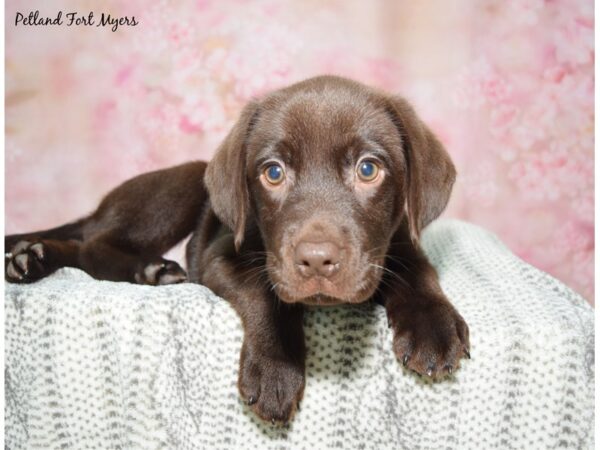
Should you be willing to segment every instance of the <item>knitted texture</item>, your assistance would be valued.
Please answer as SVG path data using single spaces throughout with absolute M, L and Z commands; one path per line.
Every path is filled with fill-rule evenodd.
M 374 304 L 309 309 L 304 320 L 308 353 L 305 395 L 294 421 L 286 428 L 276 428 L 257 419 L 239 399 L 236 385 L 242 334 L 240 321 L 230 306 L 201 285 L 186 284 L 158 287 L 98 281 L 76 269 L 64 269 L 32 285 L 6 284 L 5 307 L 6 388 L 5 433 L 7 449 L 101 448 L 200 448 L 321 449 L 330 448 L 483 449 L 592 448 L 594 440 L 594 311 L 582 298 L 556 280 L 519 260 L 487 231 L 458 221 L 437 221 L 423 235 L 423 246 L 439 274 L 443 289 L 470 326 L 472 357 L 450 378 L 434 383 L 405 370 L 394 357 L 384 309 Z

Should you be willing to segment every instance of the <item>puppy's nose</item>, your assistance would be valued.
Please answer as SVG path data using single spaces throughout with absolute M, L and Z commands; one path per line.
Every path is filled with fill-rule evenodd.
M 308 277 L 319 275 L 327 278 L 332 276 L 339 270 L 340 262 L 340 250 L 338 246 L 331 242 L 318 242 L 320 243 L 302 241 L 297 246 L 295 250 L 295 263 L 298 270 L 303 276 Z

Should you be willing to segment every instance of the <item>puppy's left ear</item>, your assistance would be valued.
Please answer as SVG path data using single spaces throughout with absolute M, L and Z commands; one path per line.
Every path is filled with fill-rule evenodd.
M 456 176 L 456 170 L 447 152 L 437 138 L 419 118 L 410 104 L 401 97 L 388 97 L 387 109 L 400 132 L 407 169 L 404 190 L 406 197 L 406 210 L 411 239 L 414 243 L 418 242 L 421 230 L 442 213 L 448 202 Z
M 233 231 L 236 250 L 239 250 L 243 240 L 247 221 L 251 207 L 247 181 L 246 154 L 247 141 L 258 114 L 259 106 L 257 102 L 250 102 L 242 111 L 238 120 L 224 140 L 208 165 L 204 178 L 204 182 L 209 194 L 211 206 L 217 217 Z

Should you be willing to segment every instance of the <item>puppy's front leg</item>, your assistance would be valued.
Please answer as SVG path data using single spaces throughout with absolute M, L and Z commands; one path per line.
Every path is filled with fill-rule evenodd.
M 299 305 L 291 305 L 279 301 L 271 290 L 267 280 L 258 279 L 265 267 L 258 265 L 254 267 L 240 266 L 235 258 L 227 259 L 223 258 L 213 259 L 202 276 L 202 282 L 216 293 L 230 302 L 242 320 L 244 331 L 244 339 L 241 351 L 238 385 L 241 396 L 257 415 L 266 421 L 286 423 L 292 418 L 302 397 L 305 384 L 305 357 L 306 353 L 303 328 L 303 307 Z
M 470 357 L 469 330 L 464 320 L 443 293 L 440 287 L 437 274 L 420 248 L 406 239 L 392 244 L 387 260 L 387 268 L 385 286 L 382 290 L 389 323 L 394 333 L 393 348 L 397 357 L 404 365 L 420 374 L 435 378 L 450 374 L 458 368 L 461 356 Z
M 240 369 L 238 385 L 241 395 L 260 418 L 273 422 L 287 423 L 293 416 L 303 395 L 305 380 L 305 348 L 302 324 L 303 309 L 301 305 L 276 304 L 265 297 L 260 311 L 256 309 L 243 311 L 245 335 L 240 357 Z

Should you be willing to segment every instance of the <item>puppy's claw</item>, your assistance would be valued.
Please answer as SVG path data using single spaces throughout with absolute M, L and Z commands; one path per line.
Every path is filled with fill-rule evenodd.
M 409 357 L 408 353 L 407 355 L 406 353 L 403 358 L 403 365 L 406 367 L 408 363 Z
M 29 267 L 29 256 L 25 253 L 24 253 L 17 255 L 14 259 L 14 261 L 18 267 L 22 270 L 25 275 L 27 275 Z
M 450 373 L 450 376 L 453 372 L 453 369 L 451 365 L 446 365 L 445 367 L 449 375 Z
M 471 359 L 471 356 L 469 350 L 466 348 L 464 348 L 464 352 L 467 358 L 470 359 Z
M 274 425 L 276 425 L 274 424 L 276 423 L 275 418 L 272 418 L 271 420 L 271 424 Z
M 300 411 L 301 407 L 300 409 L 300 402 L 298 402 L 297 405 L 297 411 Z
M 11 250 L 11 254 L 15 255 L 28 248 L 31 242 L 27 241 L 23 241 L 25 240 L 17 242 L 17 243 Z
M 432 376 L 435 369 L 435 367 L 432 363 L 428 368 L 426 374 L 430 377 Z
M 20 280 L 24 279 L 20 272 L 16 269 L 13 262 L 12 261 L 8 263 L 7 270 L 7 275 L 11 278 L 19 280 Z
M 251 406 L 252 405 L 256 403 L 257 401 L 257 400 L 254 396 L 250 396 L 247 401 L 247 405 Z
M 40 242 L 34 244 L 28 249 L 32 251 L 38 260 L 43 260 L 45 255 L 44 251 L 44 247 L 42 243 Z

